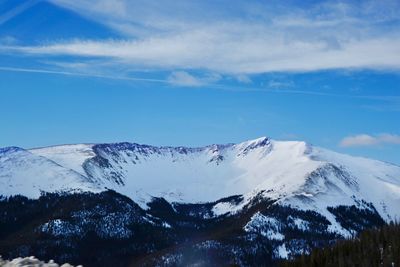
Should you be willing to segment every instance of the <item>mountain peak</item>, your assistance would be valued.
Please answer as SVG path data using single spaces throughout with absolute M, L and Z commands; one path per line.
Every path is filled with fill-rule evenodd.
M 19 147 L 13 146 L 8 147 L 0 148 L 0 157 L 3 154 L 5 154 L 17 152 L 22 151 L 27 151 L 24 149 Z
M 254 147 L 259 147 L 268 145 L 270 143 L 270 139 L 268 137 L 264 136 L 253 140 L 247 141 Z
M 267 137 L 261 137 L 256 139 L 250 140 L 237 144 L 236 147 L 241 151 L 240 154 L 246 154 L 250 151 L 255 149 L 263 147 L 268 147 L 268 149 L 271 145 L 271 140 Z

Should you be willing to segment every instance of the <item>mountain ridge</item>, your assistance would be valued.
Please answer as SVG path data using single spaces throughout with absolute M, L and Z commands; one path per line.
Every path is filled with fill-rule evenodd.
M 73 188 L 96 192 L 111 189 L 129 197 L 146 210 L 154 197 L 166 199 L 170 203 L 217 203 L 211 208 L 214 216 L 236 213 L 257 198 L 274 199 L 277 203 L 294 207 L 303 210 L 315 210 L 327 218 L 332 223 L 331 230 L 350 236 L 337 221 L 335 216 L 326 208 L 341 205 L 354 206 L 369 209 L 364 203 L 373 203 L 374 208 L 387 221 L 394 220 L 400 217 L 396 207 L 400 206 L 400 168 L 396 165 L 360 157 L 355 157 L 337 153 L 299 141 L 276 141 L 264 136 L 253 140 L 249 140 L 236 144 L 215 144 L 201 147 L 169 146 L 156 146 L 125 142 L 105 144 L 73 144 L 23 150 L 31 154 L 34 162 L 36 156 L 54 163 L 65 169 L 61 173 L 69 170 L 83 180 L 82 185 L 75 182 L 78 178 L 63 185 L 61 177 L 60 189 Z M 217 201 L 232 196 L 242 196 L 242 201 L 237 203 Z M 0 153 L 0 183 L 4 176 L 4 153 Z M 9 162 L 10 169 L 19 167 Z M 7 191 L 3 189 L 0 194 L 7 195 Z M 29 192 L 19 192 L 23 195 L 29 196 Z M 50 170 L 41 169 L 44 174 Z M 41 195 L 37 191 L 34 196 Z M 51 189 L 45 187 L 43 191 Z
M 85 254 L 66 254 L 60 245 L 61 239 L 65 248 L 100 242 L 103 250 L 111 251 L 106 258 L 111 261 L 119 252 L 109 244 L 136 244 L 139 250 L 126 247 L 126 253 L 145 266 L 163 265 L 180 266 L 195 262 L 204 262 L 204 254 L 227 255 L 227 259 L 216 255 L 217 262 L 209 261 L 211 265 L 237 264 L 241 266 L 257 266 L 263 262 L 283 258 L 291 258 L 319 246 L 330 244 L 340 238 L 350 237 L 366 228 L 375 227 L 400 218 L 400 167 L 379 161 L 340 154 L 299 141 L 278 141 L 264 137 L 235 144 L 215 145 L 194 148 L 186 147 L 155 146 L 126 142 L 106 144 L 81 144 L 54 146 L 27 150 L 15 147 L 0 148 L 0 213 L 8 214 L 0 222 L 7 229 L 0 233 L 7 237 L 4 242 L 0 242 L 0 252 L 16 257 L 27 241 L 30 245 L 29 253 L 46 258 L 52 256 L 43 252 L 40 244 L 46 243 L 50 252 L 53 248 L 58 251 L 57 259 L 88 263 Z M 13 240 L 23 231 L 33 239 L 16 244 Z M 27 216 L 35 216 L 40 219 L 26 226 Z M 139 237 L 145 235 L 150 237 L 145 242 Z M 126 266 L 126 262 L 122 259 L 119 266 Z M 12 218 L 17 218 L 17 225 Z M 21 230 L 18 225 L 25 225 Z

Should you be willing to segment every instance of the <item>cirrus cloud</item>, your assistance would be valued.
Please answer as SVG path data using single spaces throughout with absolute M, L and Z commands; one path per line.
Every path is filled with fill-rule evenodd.
M 223 30 L 210 29 L 197 32 L 190 32 L 177 35 L 138 40 L 110 40 L 102 41 L 80 40 L 33 47 L 0 47 L 0 51 L 9 50 L 32 55 L 57 56 L 63 55 L 89 58 L 104 57 L 127 65 L 142 66 L 159 69 L 201 69 L 215 72 L 233 74 L 254 74 L 272 72 L 303 72 L 334 69 L 381 69 L 400 70 L 400 38 L 394 38 L 350 40 L 341 43 L 340 48 L 330 48 L 325 41 L 295 41 L 287 42 L 279 36 L 243 36 L 246 34 L 233 31 L 229 33 Z
M 236 76 L 275 72 L 306 72 L 322 70 L 345 69 L 400 70 L 400 32 L 399 28 L 400 2 L 391 0 L 373 0 L 357 2 L 324 1 L 306 5 L 273 1 L 267 5 L 262 1 L 254 0 L 233 3 L 226 0 L 216 1 L 171 1 L 137 0 L 133 1 L 123 0 L 50 0 L 55 4 L 71 10 L 109 27 L 122 34 L 125 38 L 93 40 L 82 39 L 66 40 L 45 40 L 41 46 L 0 46 L 0 53 L 15 53 L 32 55 L 39 57 L 62 56 L 79 57 L 85 59 L 100 58 L 121 66 L 160 70 L 202 70 Z

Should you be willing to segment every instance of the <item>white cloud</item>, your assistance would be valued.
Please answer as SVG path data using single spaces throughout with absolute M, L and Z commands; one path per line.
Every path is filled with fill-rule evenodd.
M 270 88 L 276 89 L 283 88 L 289 88 L 294 87 L 294 82 L 290 80 L 269 80 L 267 86 Z
M 384 134 L 380 135 L 380 138 L 381 142 L 391 144 L 400 144 L 400 135 L 387 134 Z
M 174 71 L 176 72 L 172 72 L 168 78 L 168 81 L 172 84 L 180 86 L 201 86 L 203 83 L 197 78 L 184 71 Z
M 375 137 L 365 134 L 361 134 L 359 135 L 346 137 L 340 141 L 340 146 L 344 147 L 359 146 L 368 146 L 375 145 L 379 143 L 379 140 Z
M 366 146 L 374 146 L 384 144 L 400 144 L 400 135 L 397 135 L 384 133 L 379 135 L 373 136 L 366 134 L 361 134 L 353 136 L 346 137 L 341 140 L 340 145 L 340 146 L 345 147 Z
M 167 80 L 169 83 L 175 85 L 180 86 L 195 87 L 200 86 L 211 83 L 216 82 L 221 79 L 221 76 L 217 74 L 208 74 L 204 76 L 200 77 L 195 77 L 197 76 L 192 75 L 185 71 L 173 71 L 169 76 Z
M 252 81 L 251 78 L 247 75 L 240 74 L 235 77 L 237 81 L 242 82 L 240 83 L 244 83 L 248 84 L 253 82 Z
M 177 35 L 154 37 L 142 40 L 126 41 L 115 40 L 101 41 L 86 41 L 82 40 L 35 47 L 2 47 L 1 50 L 15 50 L 19 52 L 40 55 L 65 55 L 87 57 L 104 57 L 129 65 L 168 69 L 203 69 L 215 72 L 234 74 L 253 74 L 269 72 L 292 71 L 313 71 L 331 69 L 351 68 L 388 69 L 400 69 L 400 38 L 365 40 L 352 40 L 342 43 L 340 48 L 330 48 L 324 41 L 292 41 L 288 42 L 278 36 L 266 36 L 250 35 L 244 33 L 228 32 L 228 29 L 206 29 L 201 31 L 184 33 Z
M 249 75 L 270 72 L 285 72 L 296 71 L 303 72 L 334 69 L 359 69 L 400 70 L 400 28 L 395 19 L 400 16 L 400 2 L 391 0 L 372 0 L 359 3 L 328 2 L 312 5 L 306 8 L 294 5 L 290 6 L 280 1 L 273 1 L 267 5 L 260 1 L 254 0 L 233 3 L 227 0 L 215 1 L 169 1 L 137 0 L 133 1 L 123 0 L 50 0 L 54 3 L 70 9 L 121 32 L 126 39 L 108 40 L 65 40 L 61 42 L 47 42 L 41 46 L 0 46 L 0 53 L 13 51 L 40 56 L 64 55 L 77 56 L 88 59 L 101 57 L 112 62 L 131 67 L 171 70 L 178 69 L 187 71 L 198 70 L 235 75 Z M 386 25 L 384 29 L 379 25 Z

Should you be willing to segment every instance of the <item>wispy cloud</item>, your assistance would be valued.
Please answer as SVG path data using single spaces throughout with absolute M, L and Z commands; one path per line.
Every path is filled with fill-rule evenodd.
M 0 71 L 13 72 L 37 73 L 42 74 L 52 74 L 57 75 L 76 76 L 89 77 L 105 79 L 116 80 L 135 81 L 139 81 L 157 83 L 161 83 L 179 86 L 194 87 L 204 85 L 215 82 L 223 77 L 217 74 L 209 74 L 202 76 L 195 76 L 184 71 L 175 71 L 171 73 L 166 79 L 142 78 L 123 75 L 109 75 L 86 72 L 81 71 L 79 72 L 62 71 L 58 70 L 53 70 L 41 68 L 20 68 L 12 67 L 0 66 Z M 80 63 L 72 63 L 70 64 L 66 63 L 70 66 L 79 69 L 87 69 L 86 64 Z M 65 67 L 65 63 L 60 63 L 59 66 Z M 53 62 L 52 64 L 58 64 Z
M 285 88 L 289 88 L 294 87 L 294 82 L 290 80 L 279 80 L 273 79 L 268 81 L 267 86 L 270 88 L 276 89 Z
M 94 1 L 52 0 L 52 2 L 75 11 L 107 25 L 125 35 L 125 39 L 109 40 L 65 40 L 61 42 L 48 42 L 40 46 L 1 46 L 0 51 L 11 51 L 39 56 L 76 56 L 88 59 L 101 57 L 107 60 L 130 66 L 168 70 L 203 70 L 237 76 L 273 72 L 303 72 L 334 69 L 359 69 L 400 70 L 400 33 L 398 20 L 400 7 L 399 1 L 364 1 L 360 3 L 326 2 L 305 7 L 274 1 L 267 5 L 255 0 L 232 4 L 229 0 L 230 9 L 226 8 L 227 1 L 166 1 L 161 4 L 155 1 L 98 0 Z
M 179 86 L 194 87 L 200 86 L 216 82 L 221 79 L 221 76 L 217 74 L 208 74 L 204 76 L 201 77 L 195 76 L 185 71 L 173 71 L 169 76 L 167 80 L 171 84 Z
M 301 72 L 343 68 L 400 69 L 400 38 L 363 40 L 353 40 L 342 43 L 340 48 L 330 49 L 325 42 L 287 42 L 281 38 L 259 37 L 238 38 L 241 34 L 232 33 L 223 35 L 217 31 L 210 30 L 201 32 L 192 32 L 175 36 L 160 37 L 136 41 L 84 41 L 80 40 L 37 47 L 2 47 L 1 50 L 12 50 L 25 53 L 50 56 L 65 55 L 87 57 L 103 57 L 119 61 L 124 64 L 165 69 L 177 68 L 184 69 L 203 69 L 217 72 L 235 74 L 252 74 L 281 71 L 297 71 Z
M 167 85 L 182 86 L 194 86 L 207 85 L 207 89 L 223 90 L 233 92 L 258 92 L 280 94 L 293 94 L 326 97 L 366 99 L 379 101 L 386 105 L 392 103 L 397 104 L 400 100 L 400 96 L 382 96 L 376 95 L 372 96 L 364 95 L 354 95 L 327 93 L 318 91 L 292 90 L 283 88 L 278 90 L 273 88 L 257 87 L 259 86 L 233 85 L 215 84 L 216 81 L 224 79 L 224 77 L 216 73 L 210 73 L 200 76 L 196 76 L 184 71 L 174 71 L 169 74 L 166 79 L 154 78 L 144 78 L 127 74 L 121 74 L 117 75 L 113 74 L 103 74 L 101 71 L 97 73 L 88 71 L 86 64 L 82 64 L 78 63 L 70 63 L 78 71 L 71 71 L 55 70 L 43 68 L 24 68 L 16 67 L 0 66 L 0 71 L 11 72 L 19 72 L 57 75 L 76 76 L 115 80 L 147 82 L 154 83 L 159 83 Z M 65 63 L 61 63 L 53 62 L 52 64 L 57 65 L 61 67 L 65 67 Z
M 353 147 L 370 146 L 374 146 L 386 144 L 393 144 L 400 145 L 400 135 L 391 134 L 385 133 L 377 135 L 374 136 L 366 134 L 362 134 L 351 136 L 346 137 L 341 140 L 340 145 L 340 146 L 345 147 Z
M 176 72 L 172 72 L 168 78 L 168 81 L 172 84 L 182 86 L 201 86 L 203 83 L 199 79 L 188 73 L 184 71 L 174 71 Z
M 240 74 L 236 76 L 235 77 L 235 78 L 238 82 L 247 84 L 252 83 L 252 80 L 248 75 Z

